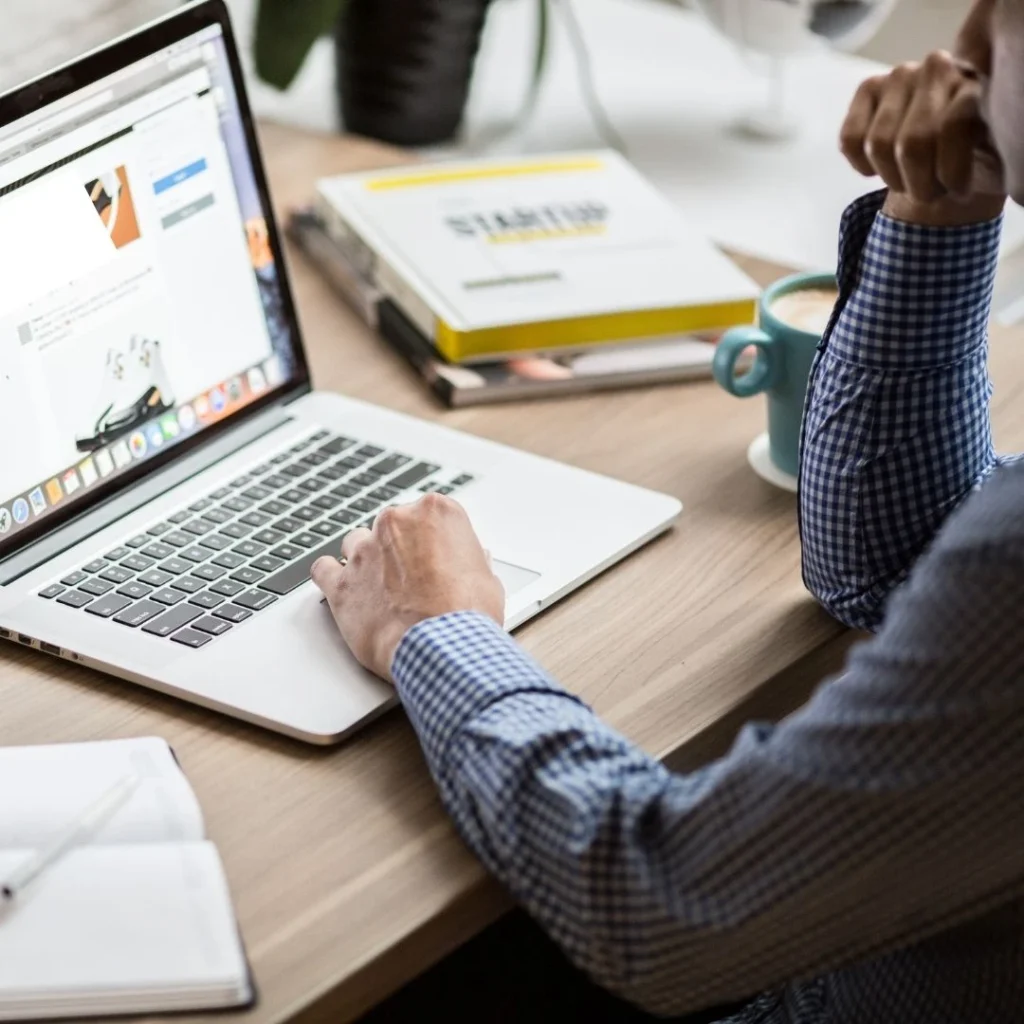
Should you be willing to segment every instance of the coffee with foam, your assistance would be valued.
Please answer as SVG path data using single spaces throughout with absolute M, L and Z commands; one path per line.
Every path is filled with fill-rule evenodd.
M 836 288 L 808 288 L 791 291 L 776 298 L 769 307 L 772 316 L 788 326 L 804 332 L 820 335 L 825 332 L 839 296 Z

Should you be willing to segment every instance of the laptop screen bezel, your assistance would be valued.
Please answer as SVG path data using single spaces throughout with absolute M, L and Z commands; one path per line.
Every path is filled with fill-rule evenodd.
M 223 0 L 201 0 L 51 71 L 0 96 L 0 125 L 1 129 L 196 34 L 214 25 L 221 28 L 259 198 L 266 216 L 270 244 L 279 283 L 282 309 L 293 341 L 293 371 L 283 383 L 231 415 L 130 468 L 68 506 L 24 527 L 6 541 L 0 540 L 0 562 L 129 490 L 132 486 L 265 411 L 269 407 L 294 398 L 310 390 L 310 372 L 284 256 L 282 240 L 274 212 L 266 174 L 229 13 Z

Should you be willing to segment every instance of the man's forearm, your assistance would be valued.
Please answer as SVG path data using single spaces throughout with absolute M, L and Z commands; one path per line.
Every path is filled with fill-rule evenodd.
M 805 583 L 836 617 L 857 628 L 876 629 L 891 591 L 902 581 L 947 517 L 996 462 L 990 434 L 986 336 L 1000 232 L 999 219 L 975 220 L 997 208 L 994 200 L 969 206 L 920 208 L 899 197 L 876 195 L 853 205 L 844 222 L 840 274 L 842 310 L 821 347 L 812 374 L 803 435 L 800 509 Z M 884 198 L 891 216 L 879 214 Z

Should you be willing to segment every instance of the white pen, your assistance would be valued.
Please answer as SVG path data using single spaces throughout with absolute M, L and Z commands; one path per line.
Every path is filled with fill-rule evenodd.
M 122 778 L 93 804 L 84 811 L 81 816 L 56 837 L 50 844 L 33 855 L 6 880 L 0 884 L 0 899 L 10 901 L 71 849 L 81 844 L 95 834 L 110 817 L 132 796 L 140 781 L 139 776 L 132 774 Z

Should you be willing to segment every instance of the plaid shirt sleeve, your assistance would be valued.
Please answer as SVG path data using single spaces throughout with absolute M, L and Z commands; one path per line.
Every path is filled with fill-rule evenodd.
M 835 617 L 855 628 L 876 629 L 891 591 L 904 580 L 945 519 L 998 463 L 992 444 L 989 415 L 990 386 L 987 374 L 987 330 L 1002 220 L 956 228 L 931 228 L 898 222 L 880 213 L 885 192 L 863 197 L 846 212 L 841 232 L 839 272 L 840 302 L 813 367 L 802 444 L 800 503 L 804 580 L 809 589 Z
M 1024 990 L 1018 925 L 989 937 L 976 929 L 962 947 L 946 936 L 933 953 L 924 941 L 1022 893 L 1020 844 L 1024 828 L 1024 646 L 1018 641 L 1024 626 L 1024 467 L 1005 468 L 960 511 L 893 602 L 883 630 L 855 654 L 842 677 L 824 685 L 805 708 L 777 726 L 749 724 L 726 757 L 691 775 L 675 775 L 599 720 L 584 703 L 558 685 L 490 620 L 469 612 L 424 621 L 404 636 L 392 672 L 448 811 L 471 848 L 579 966 L 602 984 L 655 1013 L 678 1014 L 758 996 L 738 1019 L 759 1024 L 899 1021 L 903 1024 L 933 1024 L 940 1020 L 1018 1021 Z

